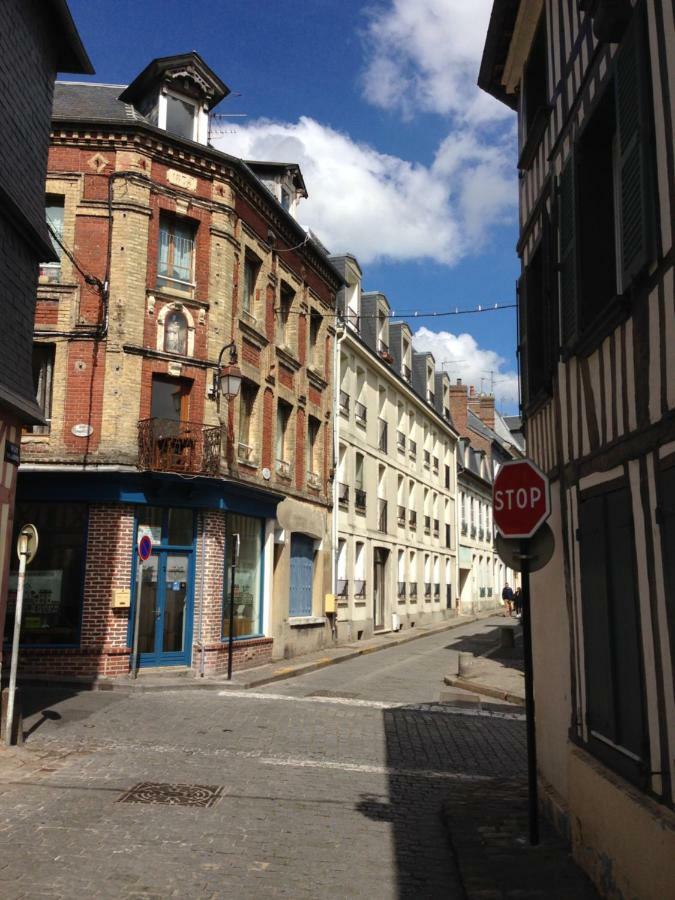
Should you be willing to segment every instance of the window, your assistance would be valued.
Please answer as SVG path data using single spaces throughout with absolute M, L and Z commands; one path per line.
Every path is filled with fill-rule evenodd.
M 257 259 L 250 255 L 246 255 L 244 261 L 244 265 L 242 295 L 242 310 L 251 317 L 254 316 L 256 293 L 256 284 L 260 268 L 260 263 Z
M 164 351 L 181 355 L 187 355 L 188 339 L 188 329 L 186 317 L 181 311 L 173 310 L 166 315 L 164 322 Z
M 279 338 L 278 342 L 279 346 L 289 348 L 291 343 L 290 318 L 294 294 L 291 288 L 282 283 L 280 290 L 279 323 Z
M 238 460 L 245 462 L 256 463 L 256 456 L 254 442 L 253 424 L 258 388 L 253 382 L 242 381 L 240 393 L 239 414 Z
M 286 189 L 282 187 L 281 190 L 281 204 L 283 209 L 290 212 L 291 206 L 291 196 L 290 192 Z
M 290 470 L 291 464 L 289 460 L 291 447 L 290 446 L 289 425 L 292 411 L 292 407 L 286 402 L 279 400 L 277 406 L 276 455 L 276 468 L 279 473 L 285 476 L 290 476 Z
M 180 137 L 190 140 L 195 140 L 195 125 L 197 114 L 197 108 L 195 104 L 187 99 L 166 93 L 166 130 Z
M 649 765 L 641 654 L 641 632 L 634 560 L 635 551 L 630 490 L 621 485 L 587 497 L 581 496 L 579 515 L 581 590 L 587 689 L 587 720 L 589 732 L 589 749 L 616 771 L 638 783 L 648 780 Z
M 174 421 L 187 421 L 189 417 L 189 397 L 191 382 L 160 375 L 153 375 L 151 398 L 151 417 Z
M 586 344 L 600 340 L 622 308 L 616 303 L 617 296 L 628 292 L 654 256 L 653 147 L 647 42 L 644 36 L 643 5 L 633 11 L 630 27 L 616 55 L 613 75 L 562 170 L 559 188 L 559 249 L 561 338 L 564 348 L 573 353 L 580 338 L 586 338 Z
M 29 430 L 34 434 L 48 434 L 51 427 L 53 378 L 55 354 L 55 345 L 39 343 L 33 345 L 32 367 L 34 388 L 38 405 L 47 421 L 47 425 L 33 425 Z
M 312 310 L 310 316 L 309 343 L 309 357 L 310 365 L 318 370 L 320 366 L 319 339 L 322 317 L 317 311 Z M 358 374 L 357 381 L 358 383 Z
M 160 218 L 159 247 L 157 282 L 159 287 L 171 287 L 183 289 L 193 286 L 194 227 L 190 221 L 167 214 L 161 213 Z
M 60 503 L 17 503 L 14 516 L 15 530 L 12 546 L 16 545 L 19 530 L 27 521 L 36 524 L 40 539 L 36 555 L 26 572 L 21 640 L 22 645 L 77 645 L 79 641 L 87 520 L 87 507 L 82 504 Z M 13 552 L 10 556 L 11 571 L 9 578 L 5 641 L 12 641 L 18 572 L 18 558 Z
M 347 566 L 347 545 L 345 539 L 341 538 L 338 540 L 337 553 L 337 588 L 336 592 L 338 597 L 345 598 L 348 589 Z
M 308 421 L 307 470 L 309 483 L 319 487 L 320 483 L 321 460 L 320 457 L 320 434 L 321 424 L 319 420 L 309 415 Z
M 356 510 L 363 513 L 366 508 L 366 493 L 364 489 L 364 457 L 362 453 L 356 451 L 355 456 L 355 471 L 354 475 L 355 495 L 355 506 Z
M 354 577 L 354 597 L 358 599 L 364 599 L 366 591 L 365 572 L 365 543 L 356 541 L 355 546 Z
M 40 278 L 42 282 L 59 283 L 61 278 L 61 264 L 62 248 L 52 233 L 53 231 L 59 239 L 63 240 L 64 208 L 64 197 L 56 195 L 46 195 L 46 220 L 50 234 L 51 243 L 59 261 L 40 264 Z
M 228 513 L 226 517 L 225 575 L 222 634 L 224 638 L 229 637 L 230 601 L 231 593 L 231 567 L 229 563 L 234 535 L 239 535 L 239 553 L 234 582 L 234 621 L 233 634 L 235 638 L 252 636 L 262 633 L 261 609 L 262 565 L 262 545 L 263 521 L 257 518 L 241 515 Z

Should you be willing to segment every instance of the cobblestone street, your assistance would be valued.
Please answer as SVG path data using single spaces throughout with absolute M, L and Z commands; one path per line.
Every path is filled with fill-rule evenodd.
M 0 893 L 3 899 L 86 896 L 107 898 L 164 897 L 367 897 L 372 898 L 465 897 L 442 812 L 459 789 L 488 793 L 494 783 L 519 783 L 524 775 L 525 733 L 521 710 L 506 705 L 498 715 L 475 715 L 440 703 L 443 676 L 452 666 L 462 635 L 484 631 L 492 625 L 489 619 L 255 691 L 177 691 L 138 693 L 52 691 L 27 695 L 26 747 L 0 754 Z M 165 802 L 119 802 L 124 793 L 143 782 L 223 788 L 213 805 L 169 805 Z

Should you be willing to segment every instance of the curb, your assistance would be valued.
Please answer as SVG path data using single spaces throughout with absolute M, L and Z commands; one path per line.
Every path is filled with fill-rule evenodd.
M 307 663 L 288 667 L 261 677 L 252 677 L 245 680 L 229 681 L 213 681 L 208 678 L 194 678 L 187 676 L 181 676 L 180 683 L 146 684 L 135 682 L 106 680 L 84 681 L 73 679 L 44 679 L 20 678 L 20 684 L 26 687 L 31 686 L 56 689 L 66 687 L 77 688 L 81 690 L 134 693 L 198 690 L 224 691 L 231 690 L 246 690 L 311 673 L 320 669 L 355 659 L 368 654 L 400 646 L 404 644 L 492 617 L 492 613 L 464 618 L 456 618 L 428 630 L 419 630 L 382 644 L 355 649 L 336 657 L 327 656 Z
M 470 681 L 457 676 L 445 676 L 443 680 L 446 685 L 457 687 L 478 694 L 523 706 L 525 705 L 525 697 L 505 691 L 477 682 Z

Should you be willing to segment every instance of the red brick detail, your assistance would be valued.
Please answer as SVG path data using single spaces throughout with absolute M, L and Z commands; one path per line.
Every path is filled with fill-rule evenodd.
M 286 367 L 280 364 L 278 372 L 279 383 L 291 390 L 293 389 L 293 372 Z
M 308 392 L 308 398 L 310 403 L 316 406 L 321 407 L 321 400 L 322 396 L 320 391 L 314 387 L 310 386 Z
M 263 665 L 272 661 L 272 638 L 263 637 L 247 639 L 238 639 L 233 642 L 233 670 L 237 671 Z M 227 641 L 204 646 L 204 675 L 221 675 L 227 672 L 229 651 Z M 201 661 L 200 652 L 196 647 L 193 656 L 193 668 L 200 672 Z
M 307 361 L 307 313 L 302 313 L 298 318 L 298 358 L 301 364 L 305 365 Z
M 69 345 L 67 357 L 67 384 L 64 411 L 64 444 L 71 451 L 84 455 L 97 449 L 100 441 L 102 418 L 103 394 L 105 374 L 105 348 L 99 342 L 74 342 Z M 76 437 L 72 432 L 72 427 L 79 423 L 88 423 L 94 429 L 89 437 Z
M 305 452 L 306 430 L 306 415 L 304 409 L 298 408 L 296 416 L 296 444 L 294 460 L 295 484 L 297 489 L 301 490 L 305 482 Z
M 77 215 L 75 227 L 75 252 L 80 268 L 86 273 L 102 280 L 105 275 L 106 267 L 109 223 L 107 218 L 84 215 Z M 95 286 L 87 284 L 79 273 L 75 273 L 80 284 L 79 316 L 78 323 L 89 326 L 99 324 L 102 320 L 102 303 L 100 294 Z
M 268 339 L 272 342 L 275 340 L 275 329 L 276 325 L 275 308 L 275 288 L 271 285 L 267 285 L 265 293 L 265 332 Z
M 39 300 L 36 305 L 35 322 L 40 325 L 54 325 L 58 324 L 58 318 L 59 308 L 58 301 L 46 300 Z
M 259 348 L 244 338 L 242 344 L 242 360 L 256 367 L 260 367 L 261 361 L 261 356 Z
M 100 175 L 94 174 L 85 174 L 84 179 L 84 190 L 83 195 L 85 200 L 108 200 L 108 186 L 109 182 L 108 177 L 104 174 Z
M 264 393 L 263 402 L 263 427 L 262 450 L 262 467 L 272 468 L 273 426 L 274 421 L 273 416 L 274 399 L 272 389 L 266 388 Z
M 331 384 L 333 376 L 333 361 L 332 357 L 333 347 L 333 340 L 331 336 L 327 334 L 325 342 L 324 373 L 324 379 Z

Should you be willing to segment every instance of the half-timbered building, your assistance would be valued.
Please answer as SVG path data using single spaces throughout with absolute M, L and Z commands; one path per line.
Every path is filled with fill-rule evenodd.
M 480 86 L 518 112 L 520 217 L 519 344 L 522 408 L 529 456 L 551 477 L 555 556 L 531 581 L 540 788 L 547 808 L 571 833 L 575 855 L 607 896 L 671 897 L 675 834 L 673 783 L 675 744 L 673 649 L 675 638 L 675 326 L 673 279 L 675 39 L 673 4 L 668 0 L 495 0 L 479 77 Z

